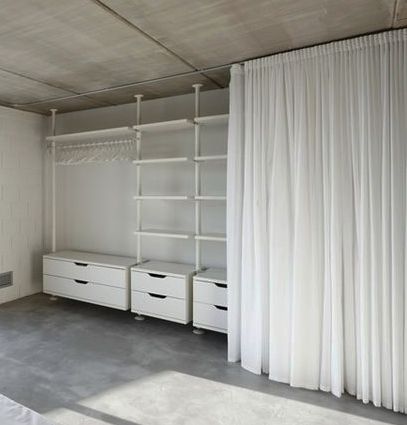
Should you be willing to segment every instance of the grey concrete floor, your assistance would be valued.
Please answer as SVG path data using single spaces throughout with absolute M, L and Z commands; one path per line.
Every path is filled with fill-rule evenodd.
M 297 411 L 298 423 L 318 423 L 347 424 L 372 423 L 407 424 L 407 416 L 362 403 L 345 394 L 340 400 L 329 394 L 298 389 L 270 381 L 264 376 L 257 376 L 245 371 L 239 365 L 226 362 L 226 336 L 210 332 L 202 336 L 193 335 L 190 327 L 149 318 L 143 322 L 134 321 L 132 314 L 65 299 L 50 301 L 48 296 L 40 294 L 0 305 L 0 393 L 60 423 L 79 424 L 145 425 L 171 423 L 176 424 L 293 423 L 293 417 L 286 418 L 288 411 Z M 271 420 L 274 413 L 279 420 Z M 274 404 L 274 411 L 267 410 Z

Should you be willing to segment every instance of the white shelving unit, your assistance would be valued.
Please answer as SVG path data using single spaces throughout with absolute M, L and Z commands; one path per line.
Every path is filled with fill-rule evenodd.
M 195 269 L 199 271 L 204 269 L 201 262 L 201 241 L 226 242 L 226 235 L 215 233 L 202 234 L 201 229 L 201 203 L 205 201 L 220 202 L 226 202 L 226 196 L 201 194 L 201 164 L 208 161 L 224 161 L 228 158 L 226 154 L 210 155 L 201 156 L 201 136 L 200 132 L 201 126 L 216 125 L 225 125 L 228 121 L 228 114 L 205 116 L 200 116 L 200 92 L 201 84 L 193 85 L 195 92 L 195 119 L 181 119 L 169 121 L 141 124 L 140 120 L 141 114 L 141 103 L 142 95 L 135 96 L 137 100 L 137 123 L 132 127 L 137 133 L 137 147 L 136 158 L 133 162 L 137 167 L 137 181 L 136 194 L 133 198 L 137 203 L 137 228 L 134 233 L 137 237 L 137 259 L 141 264 L 142 258 L 142 237 L 160 237 L 195 240 Z M 193 161 L 195 169 L 195 189 L 194 194 L 176 195 L 148 195 L 142 194 L 142 189 L 141 167 L 148 165 L 158 165 L 168 163 L 188 163 Z M 142 225 L 141 202 L 146 201 L 195 201 L 195 227 L 194 232 L 185 232 L 177 230 L 144 229 Z M 142 158 L 141 153 L 142 134 L 185 130 L 194 128 L 194 155 L 192 159 L 186 156 L 169 158 Z
M 182 323 L 187 323 L 192 320 L 192 303 L 198 302 L 199 311 L 197 326 L 224 332 L 225 325 L 204 325 L 218 318 L 224 322 L 226 313 L 224 305 L 205 305 L 205 289 L 201 290 L 203 301 L 192 299 L 192 278 L 197 272 L 199 288 L 203 289 L 206 284 L 205 278 L 222 276 L 222 282 L 226 282 L 226 270 L 217 270 L 207 269 L 201 264 L 201 242 L 226 242 L 226 234 L 207 232 L 203 233 L 201 228 L 202 202 L 226 202 L 226 196 L 219 195 L 203 194 L 201 190 L 201 167 L 204 162 L 227 161 L 227 154 L 201 155 L 201 126 L 224 125 L 228 123 L 228 114 L 200 116 L 200 94 L 201 84 L 195 84 L 195 118 L 141 124 L 141 103 L 142 95 L 136 95 L 137 107 L 136 124 L 132 126 L 106 129 L 59 135 L 55 135 L 55 127 L 56 109 L 52 110 L 52 135 L 46 138 L 51 148 L 52 168 L 51 172 L 52 180 L 52 252 L 56 251 L 56 148 L 84 146 L 94 147 L 124 143 L 130 139 L 135 147 L 126 159 L 131 159 L 136 168 L 136 189 L 134 199 L 136 203 L 136 228 L 134 233 L 137 238 L 137 255 L 132 268 L 132 280 L 131 284 L 132 296 L 139 297 L 131 302 L 133 312 L 137 313 L 136 319 L 142 319 L 141 313 Z M 169 163 L 194 164 L 194 193 L 173 195 L 167 194 L 142 194 L 142 167 Z M 144 228 L 142 224 L 142 201 L 181 201 L 194 203 L 195 217 L 195 225 L 192 231 L 152 228 Z M 164 133 L 194 129 L 194 153 L 190 156 L 155 158 L 142 158 L 142 134 Z M 142 256 L 142 237 L 169 238 L 184 240 L 195 240 L 195 264 L 179 264 L 144 260 Z M 80 267 L 91 254 L 87 253 L 80 253 Z M 212 309 L 221 307 L 221 313 Z M 208 284 L 219 285 L 217 281 Z M 133 283 L 133 278 L 138 280 Z
M 202 209 L 202 202 L 226 202 L 226 196 L 219 195 L 201 194 L 201 165 L 206 162 L 221 161 L 227 161 L 227 154 L 207 155 L 201 155 L 201 126 L 224 125 L 228 123 L 228 114 L 205 116 L 200 116 L 200 92 L 201 84 L 195 84 L 195 118 L 144 124 L 140 123 L 141 107 L 141 95 L 136 96 L 137 100 L 137 123 L 133 128 L 137 133 L 137 147 L 136 158 L 133 162 L 137 168 L 137 185 L 134 199 L 137 203 L 137 228 L 135 232 L 137 239 L 137 257 L 138 263 L 142 263 L 142 237 L 172 238 L 188 240 L 193 239 L 195 243 L 195 265 L 189 265 L 172 263 L 171 268 L 172 272 L 176 272 L 182 275 L 185 270 L 193 270 L 198 273 L 206 273 L 206 277 L 212 275 L 210 269 L 205 269 L 201 260 L 201 245 L 204 241 L 226 243 L 226 234 L 218 233 L 203 233 L 201 227 Z M 168 195 L 164 194 L 156 195 L 146 195 L 142 193 L 141 167 L 148 165 L 158 165 L 168 163 L 190 163 L 194 164 L 195 187 L 194 194 Z M 195 208 L 195 227 L 193 232 L 168 229 L 145 229 L 142 225 L 141 203 L 147 201 L 158 201 L 193 201 Z M 142 134 L 147 133 L 154 133 L 186 130 L 194 128 L 194 154 L 192 158 L 186 156 L 169 158 L 142 158 L 141 151 Z M 157 283 L 157 279 L 166 279 L 170 282 L 171 274 L 165 273 L 157 267 L 153 267 L 160 262 L 152 260 L 142 264 L 144 269 L 149 269 L 151 275 L 149 279 L 151 285 L 151 299 L 144 295 L 144 301 L 132 303 L 132 311 L 137 314 L 136 319 L 140 320 L 144 314 L 174 320 L 172 316 L 171 304 L 176 302 L 171 298 L 178 291 L 174 288 L 175 292 L 168 294 L 163 290 L 164 286 Z M 132 275 L 138 282 L 132 282 L 132 290 L 136 297 L 140 293 L 140 286 L 146 289 L 140 279 L 148 279 L 140 276 L 140 267 L 134 266 Z M 192 300 L 187 295 L 182 301 L 189 305 Z M 226 277 L 226 270 L 216 272 Z M 192 289 L 185 292 L 192 295 Z M 143 307 L 143 302 L 150 307 Z M 201 309 L 206 308 L 199 305 Z M 162 311 L 159 310 L 162 304 Z

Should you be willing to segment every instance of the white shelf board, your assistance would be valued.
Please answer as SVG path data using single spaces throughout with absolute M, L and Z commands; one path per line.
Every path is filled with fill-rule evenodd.
M 194 159 L 195 162 L 203 162 L 210 161 L 223 160 L 227 160 L 227 155 L 225 154 L 223 155 L 219 155 L 201 156 L 195 156 Z
M 133 199 L 138 200 L 181 200 L 179 201 L 186 200 L 193 200 L 194 198 L 193 196 L 185 195 L 141 195 L 139 196 L 134 196 Z
M 219 115 L 215 115 L 207 116 L 197 117 L 194 119 L 195 123 L 207 125 L 214 124 L 228 124 L 229 114 L 221 114 Z
M 194 237 L 194 233 L 190 232 L 178 231 L 171 230 L 155 229 L 143 229 L 140 231 L 135 231 L 134 234 L 144 236 L 149 236 L 162 237 L 180 239 L 190 239 Z
M 69 250 L 60 251 L 44 255 L 44 258 L 72 262 L 77 262 L 89 264 L 107 266 L 115 268 L 124 268 L 132 266 L 136 264 L 137 262 L 136 258 L 116 256 L 106 254 L 102 254 L 89 252 L 75 251 Z
M 226 242 L 226 234 L 222 233 L 204 233 L 206 234 L 195 235 L 195 239 L 205 241 L 211 241 Z
M 171 157 L 169 158 L 155 158 L 149 159 L 133 160 L 133 163 L 137 165 L 149 165 L 153 164 L 170 163 L 190 162 L 191 160 L 190 158 L 186 157 Z
M 194 277 L 194 281 L 196 280 L 209 282 L 213 282 L 222 284 L 226 284 L 227 282 L 227 274 L 226 269 L 216 268 L 210 268 L 203 271 L 197 273 Z
M 189 119 L 181 119 L 177 120 L 168 121 L 143 124 L 137 125 L 133 127 L 136 130 L 142 132 L 161 132 L 175 130 L 180 130 L 194 127 L 193 126 L 193 121 Z
M 135 136 L 136 132 L 132 127 L 117 127 L 119 128 L 114 128 L 98 130 L 81 132 L 75 133 L 71 133 L 59 135 L 46 137 L 46 141 L 63 142 L 68 142 L 101 138 L 102 139 L 117 137 L 124 137 Z
M 178 263 L 174 263 L 158 261 L 151 260 L 139 265 L 132 267 L 132 271 L 139 271 L 143 272 L 152 273 L 163 274 L 176 277 L 187 277 L 195 272 L 195 267 L 194 265 Z
M 195 196 L 194 198 L 195 200 L 208 201 L 226 201 L 226 196 L 208 195 L 202 195 L 198 196 Z

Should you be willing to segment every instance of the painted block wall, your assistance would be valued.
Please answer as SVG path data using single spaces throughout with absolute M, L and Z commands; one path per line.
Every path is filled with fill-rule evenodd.
M 0 253 L 0 272 L 13 271 L 14 285 L 6 288 L 0 288 L 0 304 L 41 291 L 42 287 L 42 278 L 41 271 L 43 247 L 43 141 L 45 118 L 41 115 L 13 110 L 8 108 L 0 107 Z
M 136 227 L 136 204 L 133 198 L 136 188 L 136 168 L 133 164 L 125 162 L 57 166 L 57 249 L 72 249 L 119 255 L 136 256 L 136 237 L 132 234 Z M 133 104 L 61 114 L 57 117 L 57 134 L 131 125 L 135 123 L 136 108 Z M 194 168 L 192 164 L 163 164 L 142 167 L 143 194 L 194 194 Z M 143 206 L 143 226 L 194 231 L 194 203 L 181 201 L 144 201 Z M 194 147 L 194 130 L 174 132 L 143 136 L 142 147 L 142 157 L 192 156 Z M 142 123 L 194 117 L 194 98 L 192 94 L 142 102 Z M 194 241 L 177 240 L 164 238 L 142 237 L 143 258 L 177 262 L 194 263 Z M 226 191 L 226 161 L 202 165 L 202 194 L 224 195 Z M 202 215 L 203 231 L 226 232 L 226 202 L 205 202 Z M 202 155 L 226 153 L 227 135 L 226 125 L 202 129 Z M 215 90 L 202 93 L 201 115 L 228 113 L 228 90 Z M 207 266 L 224 267 L 226 262 L 226 244 L 217 242 L 202 242 L 203 264 Z

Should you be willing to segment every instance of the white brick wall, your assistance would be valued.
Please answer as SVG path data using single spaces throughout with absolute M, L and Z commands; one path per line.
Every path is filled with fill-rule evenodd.
M 40 115 L 18 111 L 11 109 L 0 107 L 0 272 L 14 271 L 14 283 L 12 287 L 0 289 L 0 303 L 6 302 L 38 292 L 42 291 L 41 258 L 43 250 L 43 134 L 45 119 Z

